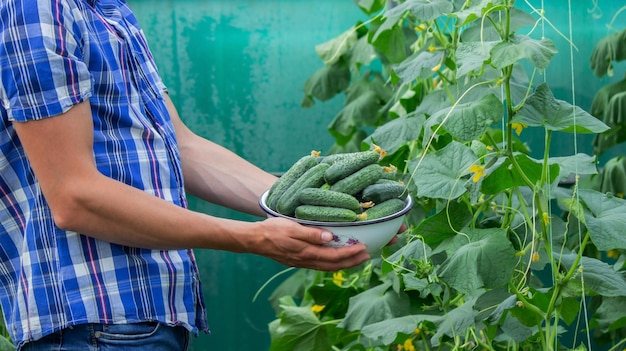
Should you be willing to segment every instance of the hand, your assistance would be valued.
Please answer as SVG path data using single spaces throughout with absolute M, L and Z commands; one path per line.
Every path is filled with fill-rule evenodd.
M 322 246 L 332 240 L 332 234 L 326 230 L 302 225 L 284 218 L 269 218 L 260 223 L 261 233 L 257 233 L 260 237 L 261 242 L 251 249 L 254 253 L 273 259 L 285 265 L 293 267 L 314 269 L 324 271 L 336 271 L 356 266 L 370 259 L 370 255 L 366 252 L 366 245 L 359 244 L 338 248 Z

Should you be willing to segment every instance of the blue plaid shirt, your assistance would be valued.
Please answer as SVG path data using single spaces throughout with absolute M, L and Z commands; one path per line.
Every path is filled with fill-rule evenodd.
M 63 231 L 55 225 L 49 208 L 11 123 L 55 117 L 81 101 L 89 100 L 92 110 L 94 129 L 94 156 L 99 171 L 110 177 L 183 207 L 187 207 L 181 171 L 181 165 L 172 124 L 163 99 L 164 89 L 144 37 L 132 13 L 123 0 L 0 0 L 0 93 L 2 122 L 0 131 L 0 302 L 12 339 L 19 345 L 67 327 L 83 323 L 120 323 L 152 320 L 186 327 L 193 332 L 208 331 L 198 272 L 192 250 L 160 251 L 126 247 L 101 241 L 73 232 Z

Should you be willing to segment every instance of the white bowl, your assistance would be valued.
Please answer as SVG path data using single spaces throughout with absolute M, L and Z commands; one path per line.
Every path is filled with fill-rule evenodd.
M 271 209 L 266 205 L 266 201 L 269 190 L 263 193 L 260 198 L 259 203 L 262 209 L 267 213 L 268 217 L 280 217 L 289 219 L 305 225 L 324 228 L 334 234 L 334 239 L 326 246 L 338 247 L 360 243 L 366 245 L 368 253 L 373 253 L 379 250 L 387 244 L 397 233 L 403 223 L 406 213 L 412 208 L 413 202 L 411 195 L 406 197 L 406 206 L 400 211 L 394 214 L 384 217 L 370 220 L 351 222 L 322 222 L 299 219 L 281 214 Z

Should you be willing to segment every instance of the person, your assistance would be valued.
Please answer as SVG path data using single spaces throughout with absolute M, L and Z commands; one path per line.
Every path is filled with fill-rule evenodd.
M 268 218 L 257 221 L 237 221 L 188 210 L 185 193 L 249 214 L 264 216 L 257 198 L 278 179 L 220 145 L 195 135 L 181 120 L 158 73 L 145 37 L 125 0 L 1 0 L 0 91 L 2 122 L 0 129 L 0 284 L 0 302 L 10 336 L 18 350 L 60 349 L 67 350 L 185 350 L 191 335 L 209 331 L 198 270 L 192 249 L 206 249 L 258 254 L 288 266 L 333 271 L 356 266 L 371 258 L 362 244 L 337 249 L 322 245 L 332 239 L 331 233 L 280 218 Z

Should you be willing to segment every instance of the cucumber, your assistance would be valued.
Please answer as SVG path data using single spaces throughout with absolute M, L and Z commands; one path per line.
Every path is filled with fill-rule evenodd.
M 364 167 L 350 175 L 342 179 L 331 185 L 330 190 L 341 192 L 355 196 L 365 188 L 379 180 L 382 174 L 382 168 L 379 164 L 375 163 Z
M 381 179 L 375 183 L 370 185 L 363 189 L 362 194 L 362 199 L 366 201 L 372 201 L 375 203 L 381 203 L 385 201 L 394 198 L 406 199 L 408 192 L 405 185 L 399 182 L 393 181 L 387 181 L 387 179 Z
M 362 213 L 357 216 L 357 220 L 360 221 L 376 219 L 384 217 L 398 212 L 403 209 L 406 205 L 405 201 L 397 198 L 393 198 L 380 203 L 368 209 Z
M 327 163 L 319 163 L 309 169 L 303 174 L 288 188 L 284 192 L 277 201 L 276 211 L 282 214 L 289 216 L 293 215 L 296 207 L 300 204 L 298 196 L 299 191 L 306 188 L 318 188 L 325 183 L 324 177 L 324 173 L 329 166 Z
M 308 170 L 318 164 L 316 156 L 306 155 L 295 162 L 270 188 L 266 202 L 269 208 L 276 210 L 277 202 L 284 192 L 289 187 Z
M 374 151 L 365 151 L 361 152 L 351 153 L 351 157 L 341 159 L 333 163 L 326 171 L 324 176 L 326 181 L 330 184 L 333 184 L 339 180 L 344 178 L 350 175 L 368 165 L 378 162 L 380 158 L 380 154 Z
M 361 212 L 361 208 L 360 203 L 357 198 L 351 195 L 321 188 L 309 188 L 303 189 L 299 192 L 299 199 L 301 204 L 308 205 L 323 206 L 343 208 L 349 209 L 356 212 Z
M 305 205 L 300 205 L 295 210 L 295 217 L 300 219 L 324 222 L 352 222 L 356 220 L 357 214 L 353 211 L 349 209 L 325 206 Z

